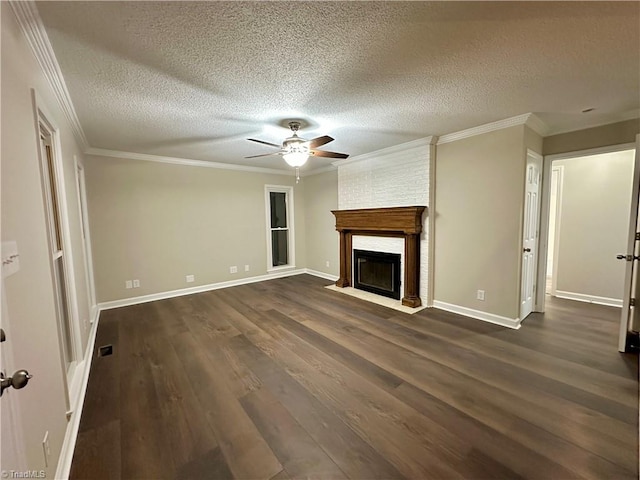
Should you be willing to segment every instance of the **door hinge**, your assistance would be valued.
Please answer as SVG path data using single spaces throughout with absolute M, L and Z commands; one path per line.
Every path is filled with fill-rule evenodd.
M 640 241 L 640 232 L 636 232 L 635 236 L 635 240 L 638 241 Z
M 629 305 L 631 306 L 635 306 L 636 304 L 636 300 L 635 298 L 631 298 L 630 301 Z

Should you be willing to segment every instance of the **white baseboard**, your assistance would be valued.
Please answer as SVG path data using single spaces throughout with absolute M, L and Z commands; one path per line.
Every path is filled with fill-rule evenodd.
M 519 329 L 521 326 L 521 320 L 518 318 L 513 319 L 489 313 L 447 303 L 435 300 L 433 303 L 433 307 L 450 312 L 469 317 L 502 326 L 513 329 Z
M 84 359 L 81 365 L 81 371 L 75 373 L 82 375 L 79 387 L 76 394 L 70 399 L 71 407 L 71 416 L 68 421 L 64 439 L 60 454 L 58 460 L 55 477 L 57 479 L 67 479 L 69 476 L 78 433 L 83 406 L 85 398 L 96 339 L 100 309 L 95 306 L 92 309 L 91 329 L 87 343 Z
M 169 291 L 112 301 L 99 303 L 98 306 L 100 310 L 104 310 L 133 305 L 198 293 L 242 285 L 302 274 L 307 273 L 307 269 L 292 269 L 294 270 L 281 271 L 273 273 L 223 282 Z
M 321 278 L 332 281 L 336 282 L 339 278 L 339 276 L 334 275 L 318 271 L 311 269 L 305 269 L 305 273 Z
M 602 305 L 622 308 L 623 304 L 622 299 L 616 299 L 605 297 L 596 296 L 564 291 L 556 290 L 555 296 L 559 298 L 574 300 L 588 303 L 592 303 Z

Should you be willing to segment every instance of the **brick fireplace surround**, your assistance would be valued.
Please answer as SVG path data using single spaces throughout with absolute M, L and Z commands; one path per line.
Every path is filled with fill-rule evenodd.
M 404 238 L 404 295 L 402 299 L 402 305 L 415 308 L 421 306 L 422 302 L 419 295 L 420 257 L 420 235 L 422 231 L 422 216 L 427 206 L 411 206 L 409 207 L 397 207 L 347 210 L 336 210 L 332 211 L 336 219 L 336 229 L 340 234 L 340 277 L 336 283 L 337 287 L 347 287 L 352 285 L 352 235 L 381 236 L 391 236 Z

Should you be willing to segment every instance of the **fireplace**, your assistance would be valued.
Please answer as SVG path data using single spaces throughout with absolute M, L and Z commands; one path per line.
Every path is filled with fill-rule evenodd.
M 400 300 L 400 287 L 401 283 L 400 278 L 401 258 L 400 254 L 387 253 L 374 251 L 358 250 L 354 250 L 354 287 L 362 290 Z
M 389 237 L 401 237 L 404 241 L 404 265 L 402 305 L 415 308 L 421 306 L 421 300 L 419 296 L 420 258 L 420 235 L 422 231 L 422 216 L 426 206 L 411 206 L 368 209 L 340 210 L 332 211 L 336 219 L 336 229 L 340 234 L 340 276 L 336 283 L 337 287 L 347 287 L 352 285 L 352 238 L 359 235 Z

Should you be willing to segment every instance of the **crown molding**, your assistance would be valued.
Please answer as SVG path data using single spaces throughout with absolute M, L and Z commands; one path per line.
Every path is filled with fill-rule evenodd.
M 397 145 L 345 159 L 332 162 L 332 165 L 338 167 L 349 164 L 395 154 L 404 153 L 413 149 L 423 149 L 435 144 L 438 137 L 430 136 L 427 137 Z
M 618 114 L 611 115 L 607 120 L 596 121 L 582 126 L 555 130 L 549 134 L 552 135 L 557 135 L 595 128 L 630 120 L 640 120 L 640 109 L 634 109 Z
M 54 94 L 69 122 L 74 135 L 83 150 L 88 147 L 88 143 L 72 102 L 59 65 L 34 1 L 27 1 L 10 0 L 10 4 L 21 29 Z
M 476 127 L 440 136 L 437 142 L 437 145 L 448 143 L 470 137 L 519 125 L 526 125 L 540 135 L 545 137 L 548 133 L 548 126 L 538 117 L 532 113 L 528 113 L 481 125 Z
M 548 136 L 551 132 L 549 126 L 543 121 L 534 113 L 529 113 L 527 118 L 525 122 L 525 125 L 532 129 L 536 133 L 543 137 Z
M 120 151 L 97 148 L 86 148 L 84 153 L 89 155 L 145 161 L 160 163 L 220 169 L 227 170 L 284 175 L 290 176 L 295 175 L 295 170 L 283 170 L 232 164 L 199 160 L 181 158 Z

